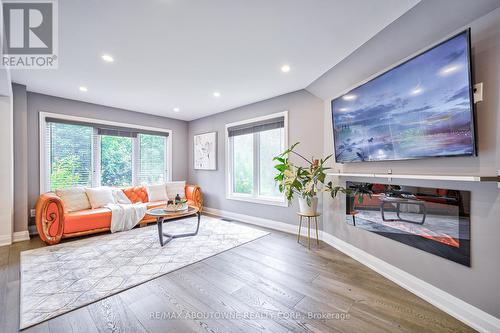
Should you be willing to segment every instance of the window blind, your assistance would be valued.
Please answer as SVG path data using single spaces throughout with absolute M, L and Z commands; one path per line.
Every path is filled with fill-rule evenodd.
M 131 128 L 95 124 L 87 122 L 69 121 L 62 119 L 46 117 L 45 122 L 45 137 L 43 142 L 45 154 L 45 182 L 50 190 L 65 188 L 75 186 L 121 186 L 158 184 L 168 181 L 167 164 L 167 141 L 168 133 L 163 132 L 138 130 Z
M 79 125 L 50 122 L 46 124 L 45 136 L 46 166 L 48 181 L 50 185 L 49 190 L 53 190 L 75 186 L 92 186 L 92 151 L 93 127 Z
M 260 132 L 280 128 L 284 128 L 284 117 L 278 117 L 276 118 L 268 119 L 256 122 L 239 125 L 228 128 L 228 136 L 231 137 L 248 134 Z
M 99 124 L 97 123 L 78 121 L 63 119 L 47 117 L 46 119 L 46 123 L 56 123 L 74 125 L 86 126 L 98 129 L 98 135 L 111 135 L 115 136 L 136 137 L 140 133 L 145 134 L 163 136 L 167 136 L 170 134 L 167 132 L 153 131 L 135 128 L 131 127 L 127 127 L 108 125 Z
M 166 161 L 166 137 L 140 133 L 138 137 L 139 154 L 138 173 L 138 184 L 160 184 L 166 182 L 166 168 L 167 170 Z

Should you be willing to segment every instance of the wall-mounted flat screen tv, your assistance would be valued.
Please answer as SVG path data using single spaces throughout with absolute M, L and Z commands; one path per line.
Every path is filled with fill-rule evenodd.
M 471 156 L 476 155 L 474 129 L 473 92 L 471 73 L 470 48 L 470 31 L 466 30 L 461 33 L 435 46 L 339 97 L 331 101 L 334 138 L 335 156 L 337 163 L 369 161 L 403 160 L 447 156 Z

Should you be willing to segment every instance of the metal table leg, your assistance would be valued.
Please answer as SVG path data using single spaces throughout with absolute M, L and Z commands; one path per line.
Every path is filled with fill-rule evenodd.
M 297 241 L 299 244 L 300 240 L 301 227 L 302 221 L 302 216 L 299 216 L 299 225 L 298 232 Z
M 310 251 L 310 217 L 308 217 L 308 248 Z
M 171 234 L 164 232 L 162 232 L 162 226 L 164 218 L 160 216 L 157 220 L 159 236 L 160 241 L 160 245 L 163 246 L 169 242 L 173 239 L 178 238 L 193 236 L 197 235 L 199 228 L 201 216 L 201 215 L 200 211 L 196 214 L 197 216 L 197 224 L 196 229 L 194 232 L 179 234 Z M 166 239 L 163 238 L 165 235 Z
M 319 247 L 319 237 L 318 226 L 318 222 L 317 217 L 315 217 L 316 231 L 316 236 L 317 244 Z

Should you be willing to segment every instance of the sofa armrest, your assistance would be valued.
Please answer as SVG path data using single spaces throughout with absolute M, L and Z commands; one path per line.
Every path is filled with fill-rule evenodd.
M 40 237 L 43 241 L 50 245 L 58 243 L 62 237 L 64 226 L 64 206 L 62 201 L 58 196 L 53 193 L 47 193 L 40 195 L 36 204 L 36 227 Z
M 200 211 L 202 211 L 203 205 L 203 196 L 200 187 L 196 185 L 192 185 L 186 184 L 185 189 L 185 193 L 186 199 L 192 201 L 194 205 L 198 207 Z

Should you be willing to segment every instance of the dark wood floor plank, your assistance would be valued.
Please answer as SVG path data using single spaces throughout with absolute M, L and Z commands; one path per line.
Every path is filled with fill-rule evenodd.
M 10 246 L 1 246 L 0 249 L 0 268 L 7 265 L 8 263 L 9 256 Z
M 97 327 L 89 312 L 89 307 L 83 307 L 54 318 L 47 322 L 41 324 L 47 324 L 50 331 L 50 333 L 95 333 L 99 332 Z
M 258 262 L 241 256 L 234 252 L 228 252 L 220 255 L 220 258 L 229 262 L 236 266 L 241 265 L 241 269 L 248 269 L 259 272 L 259 275 L 281 285 L 292 289 L 298 291 L 302 294 L 310 297 L 316 299 L 321 302 L 329 302 L 340 311 L 346 311 L 352 304 L 354 300 L 339 294 L 327 293 L 319 289 L 312 286 L 311 283 L 307 283 L 297 278 L 293 275 L 288 275 L 273 269 Z M 300 274 L 300 271 L 296 273 Z
M 308 313 L 304 313 L 287 307 L 271 297 L 252 287 L 246 286 L 234 292 L 232 295 L 253 308 L 254 310 L 266 313 L 270 319 L 276 321 L 289 330 L 295 332 L 335 332 L 332 328 L 325 325 L 319 320 L 310 319 Z
M 99 332 L 148 332 L 146 330 L 136 316 L 137 311 L 132 311 L 119 296 L 115 295 L 91 304 L 87 306 L 89 312 Z
M 205 281 L 205 280 L 186 270 L 179 270 L 159 279 L 168 279 L 172 281 L 187 292 L 200 299 L 217 313 L 232 315 L 247 315 L 247 317 L 238 318 L 231 321 L 239 323 L 244 331 L 280 332 L 287 332 L 286 328 L 271 320 L 254 319 L 252 316 L 257 313 L 253 309 L 237 299 Z
M 16 332 L 19 328 L 19 311 L 20 297 L 19 290 L 20 281 L 16 280 L 7 283 L 6 287 L 5 304 L 8 306 L 4 310 L 5 321 L 3 326 L 6 332 Z
M 188 318 L 192 313 L 198 311 L 188 302 L 184 300 L 187 298 L 185 292 L 179 293 L 182 298 L 174 295 L 172 291 L 178 291 L 179 289 L 173 288 L 171 282 L 165 279 L 157 279 L 137 287 L 132 291 L 119 294 L 129 305 L 146 329 L 151 332 L 212 332 L 216 333 L 223 332 L 231 332 L 231 330 L 216 320 L 206 320 L 203 318 L 199 319 L 194 316 L 192 320 Z M 165 286 L 170 287 L 167 291 Z
M 198 327 L 195 327 L 197 331 L 210 332 L 245 332 L 242 328 L 234 324 L 229 320 L 222 320 L 211 318 L 206 314 L 213 313 L 213 310 L 208 306 L 195 297 L 183 291 L 184 290 L 171 280 L 166 278 L 164 279 L 155 279 L 148 287 L 153 291 L 168 301 L 176 312 L 183 317 L 178 320 L 186 320 L 191 321 L 190 324 L 194 321 Z M 192 269 L 192 272 L 200 273 L 200 271 Z M 189 317 L 195 318 L 190 320 Z
M 265 276 L 257 271 L 245 267 L 239 266 L 230 261 L 222 259 L 222 257 L 216 257 L 218 258 L 209 259 L 204 262 L 205 264 L 226 274 L 240 279 L 249 285 L 260 290 L 266 294 L 276 299 L 280 299 L 280 302 L 290 307 L 292 307 L 300 301 L 305 296 L 302 293 L 272 279 Z
M 379 322 L 370 318 L 366 319 L 366 318 L 356 316 L 350 313 L 350 311 L 342 312 L 326 303 L 318 301 L 308 297 L 306 297 L 295 306 L 295 309 L 304 312 L 313 312 L 317 318 L 322 318 L 323 323 L 333 329 L 344 333 L 359 332 L 381 333 L 390 332 L 401 332 L 402 330 L 395 325 L 389 325 L 384 322 Z
M 235 249 L 232 252 L 236 253 L 241 256 L 258 262 L 274 269 L 282 272 L 289 275 L 292 275 L 296 278 L 302 280 L 306 282 L 311 282 L 319 275 L 318 271 L 311 270 L 305 266 L 300 266 L 299 262 L 292 261 L 292 262 L 279 259 L 254 251 L 248 247 L 240 247 Z
M 426 313 L 435 312 L 436 309 L 428 303 L 419 301 L 414 297 L 410 297 L 400 286 L 393 284 L 389 287 L 382 286 L 362 279 L 354 279 L 350 281 L 343 281 L 324 276 L 321 274 L 311 283 L 320 289 L 329 291 L 349 297 L 353 299 L 358 303 L 371 304 L 377 307 L 386 307 L 388 311 L 396 307 L 404 311 L 414 310 L 422 315 Z

